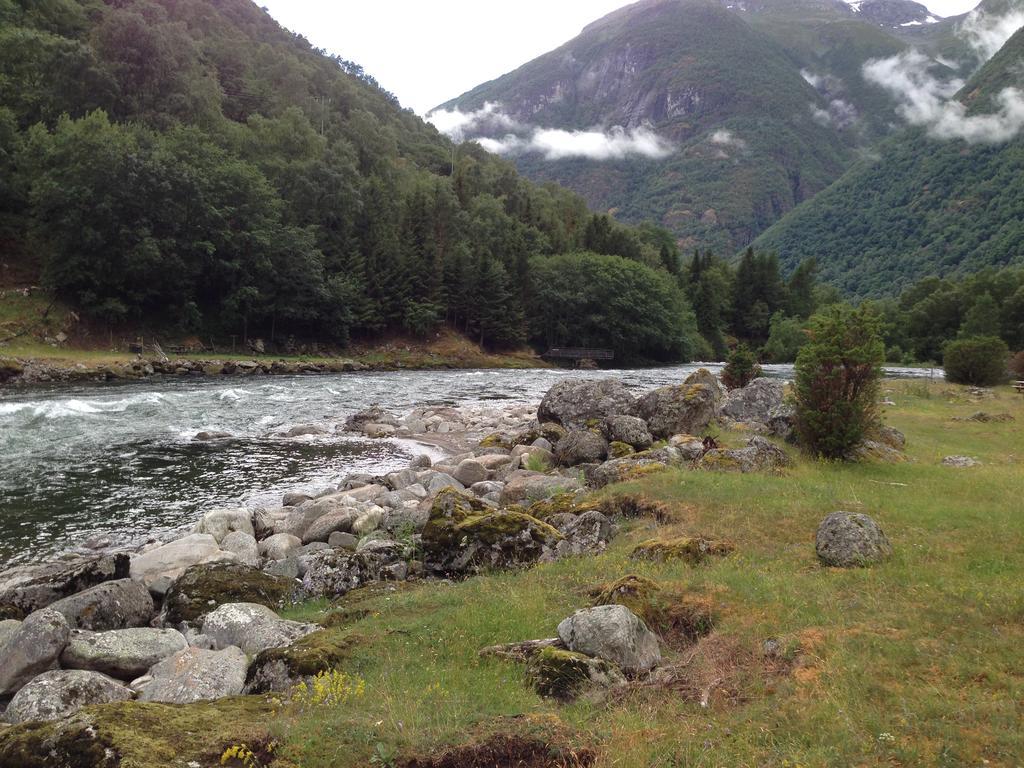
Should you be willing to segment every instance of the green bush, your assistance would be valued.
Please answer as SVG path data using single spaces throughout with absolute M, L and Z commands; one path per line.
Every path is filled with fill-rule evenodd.
M 745 344 L 740 344 L 729 353 L 728 359 L 721 376 L 723 384 L 730 389 L 742 388 L 761 375 L 762 371 L 753 353 Z
M 994 336 L 980 336 L 970 338 L 954 340 L 946 344 L 943 350 L 943 362 L 946 380 L 955 383 L 979 386 L 992 386 L 1007 381 L 1009 350 L 1005 342 Z
M 833 305 L 811 319 L 808 342 L 801 348 L 796 361 L 795 393 L 796 397 L 796 425 L 801 444 L 813 454 L 829 458 L 845 458 L 878 423 L 877 402 L 885 349 L 879 333 L 879 320 L 868 308 L 862 307 L 855 310 L 845 305 Z

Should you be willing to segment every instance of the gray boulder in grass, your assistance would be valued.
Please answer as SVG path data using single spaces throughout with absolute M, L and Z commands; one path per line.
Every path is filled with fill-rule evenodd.
M 53 670 L 39 675 L 21 688 L 11 701 L 3 717 L 13 724 L 32 721 L 45 721 L 56 720 L 85 706 L 125 701 L 132 699 L 132 691 L 118 681 L 98 672 L 78 670 Z
M 569 650 L 613 662 L 627 674 L 637 674 L 646 672 L 661 664 L 661 655 L 658 639 L 642 620 L 626 607 L 619 605 L 604 605 L 578 611 L 558 624 L 558 636 Z
M 885 534 L 872 518 L 861 513 L 839 511 L 829 514 L 819 525 L 816 535 L 816 554 L 824 565 L 835 567 L 858 567 L 867 566 L 887 558 L 892 555 L 892 548 Z

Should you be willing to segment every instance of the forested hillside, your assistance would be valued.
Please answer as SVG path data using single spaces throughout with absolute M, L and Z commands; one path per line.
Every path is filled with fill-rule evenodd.
M 783 219 L 754 243 L 758 247 L 778 251 L 785 267 L 792 267 L 809 257 L 817 257 L 823 278 L 854 297 L 890 294 L 927 275 L 969 274 L 985 267 L 1024 263 L 1024 138 L 1018 135 L 1010 140 L 972 143 L 958 138 L 933 138 L 924 127 L 909 128 L 878 146 L 877 153 L 858 163 L 833 186 Z M 1019 30 L 958 94 L 968 116 L 994 113 L 998 96 L 1008 87 L 1024 88 L 1024 30 Z
M 353 334 L 366 337 L 393 331 L 424 335 L 445 322 L 490 347 L 515 346 L 527 340 L 532 263 L 587 247 L 628 259 L 623 275 L 645 285 L 666 279 L 665 267 L 679 262 L 673 241 L 655 229 L 632 230 L 604 221 L 604 238 L 586 237 L 592 219 L 581 197 L 553 186 L 539 187 L 520 178 L 513 167 L 473 146 L 454 150 L 449 141 L 382 91 L 356 64 L 316 51 L 303 39 L 285 31 L 248 0 L 0 0 L 0 231 L 5 275 L 37 275 L 44 285 L 86 316 L 117 323 L 278 339 L 291 334 L 343 343 Z M 651 349 L 623 341 L 634 359 L 680 359 L 692 350 L 692 314 L 674 282 L 664 298 L 674 318 Z M 559 330 L 567 343 L 576 330 L 570 325 Z

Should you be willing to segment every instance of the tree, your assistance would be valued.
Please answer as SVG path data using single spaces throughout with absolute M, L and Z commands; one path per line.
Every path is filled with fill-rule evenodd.
M 789 363 L 795 361 L 800 349 L 807 340 L 807 335 L 804 329 L 804 323 L 799 317 L 787 317 L 780 311 L 771 317 L 769 337 L 762 351 L 765 359 L 772 363 Z
M 753 353 L 746 345 L 741 343 L 729 354 L 728 361 L 722 372 L 722 381 L 725 386 L 731 389 L 742 388 L 761 375 L 762 371 Z
M 836 459 L 843 459 L 878 425 L 877 401 L 885 350 L 879 334 L 877 318 L 865 307 L 854 309 L 844 305 L 835 305 L 812 317 L 810 323 L 809 337 L 797 356 L 795 374 L 796 424 L 801 443 L 814 455 Z
M 816 305 L 815 294 L 818 265 L 816 259 L 811 258 L 802 262 L 790 277 L 787 287 L 787 313 L 791 316 L 802 319 L 807 319 L 813 314 Z
M 958 334 L 960 338 L 968 338 L 982 336 L 997 337 L 1000 333 L 1000 313 L 999 306 L 990 294 L 986 292 L 977 298 L 974 303 L 966 312 Z
M 1005 382 L 1007 378 L 1009 353 L 1007 345 L 1000 338 L 988 336 L 981 336 L 951 341 L 944 346 L 943 363 L 946 380 L 955 383 L 986 387 Z

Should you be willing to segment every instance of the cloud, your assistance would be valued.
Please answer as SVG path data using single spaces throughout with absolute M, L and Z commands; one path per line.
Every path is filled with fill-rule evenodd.
M 486 103 L 482 109 L 467 113 L 456 110 L 435 110 L 426 117 L 437 129 L 457 142 L 473 140 L 490 152 L 505 155 L 540 153 L 549 161 L 576 157 L 600 161 L 638 156 L 658 159 L 672 153 L 673 146 L 647 126 L 627 130 L 617 125 L 609 129 L 571 130 L 544 128 L 523 124 L 502 111 L 498 103 Z
M 533 152 L 541 154 L 548 160 L 583 158 L 597 161 L 620 159 L 632 156 L 641 156 L 655 159 L 665 157 L 673 151 L 673 147 L 651 129 L 643 127 L 627 130 L 617 126 L 607 131 L 595 130 L 588 131 L 534 128 L 527 137 L 510 134 L 501 139 L 481 138 L 477 140 L 486 150 L 499 154 L 523 154 Z
M 886 90 L 900 102 L 899 113 L 911 124 L 925 127 L 931 136 L 941 139 L 962 139 L 970 143 L 1001 143 L 1013 138 L 1024 128 L 1024 94 L 1018 88 L 1006 88 L 995 97 L 997 109 L 994 113 L 983 115 L 967 115 L 967 106 L 952 98 L 963 86 L 963 81 L 956 79 L 948 81 L 939 80 L 931 72 L 934 61 L 914 49 L 897 56 L 867 62 L 863 68 L 865 78 Z
M 436 110 L 426 115 L 426 120 L 434 125 L 441 132 L 458 142 L 464 141 L 467 135 L 498 130 L 514 130 L 521 127 L 517 121 L 502 111 L 498 103 L 488 102 L 481 108 L 471 112 L 463 112 L 457 109 L 451 110 Z
M 1011 11 L 1003 16 L 994 16 L 977 10 L 970 12 L 960 26 L 958 31 L 976 51 L 984 62 L 994 55 L 1019 28 L 1024 27 L 1024 10 Z
M 824 126 L 834 126 L 839 129 L 843 129 L 855 124 L 859 116 L 856 107 L 849 102 L 839 98 L 830 100 L 827 109 L 819 107 L 812 103 L 810 109 L 813 120 Z

